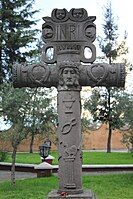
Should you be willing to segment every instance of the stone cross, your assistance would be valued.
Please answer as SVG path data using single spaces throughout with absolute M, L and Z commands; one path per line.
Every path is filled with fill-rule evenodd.
M 103 63 L 93 63 L 96 58 L 96 49 L 93 43 L 96 38 L 96 26 L 94 23 L 96 16 L 88 16 L 87 12 L 84 8 L 78 9 L 73 8 L 69 12 L 65 9 L 54 9 L 51 14 L 51 17 L 45 17 L 42 19 L 46 22 L 42 26 L 42 38 L 45 43 L 43 50 L 41 63 L 32 65 L 15 65 L 13 68 L 13 83 L 14 87 L 56 87 L 58 91 L 57 101 L 58 117 L 58 127 L 57 131 L 58 139 L 59 163 L 59 170 L 58 174 L 59 178 L 59 188 L 58 192 L 60 195 L 63 191 L 68 194 L 81 194 L 83 193 L 81 177 L 82 175 L 82 154 L 81 147 L 82 143 L 81 128 L 81 102 L 80 93 L 82 86 L 104 86 L 109 87 L 113 86 L 120 87 L 124 87 L 125 77 L 125 72 L 123 64 L 114 64 L 110 65 Z M 90 57 L 86 59 L 85 49 L 89 49 L 91 53 Z M 48 53 L 49 49 L 53 49 L 53 56 L 49 58 Z

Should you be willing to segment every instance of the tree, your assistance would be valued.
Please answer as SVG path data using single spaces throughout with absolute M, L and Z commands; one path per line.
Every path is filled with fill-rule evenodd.
M 10 130 L 8 131 L 3 132 L 2 135 L 3 139 L 9 140 L 10 141 L 13 148 L 12 157 L 11 176 L 12 185 L 15 185 L 15 164 L 17 149 L 22 140 L 25 139 L 28 134 L 28 132 L 26 128 L 27 120 L 26 116 L 27 110 L 26 111 L 27 107 L 28 100 L 26 100 L 28 97 L 27 92 L 26 94 L 25 89 L 14 89 L 10 83 L 4 83 L 1 85 L 1 89 L 0 93 L 1 99 L 0 103 L 1 111 L 0 113 L 8 123 L 8 121 L 10 122 L 12 126 Z
M 121 104 L 122 102 L 121 98 L 123 91 L 119 89 L 115 88 L 109 88 L 111 87 L 106 88 L 102 88 L 98 87 L 100 88 L 96 88 L 92 91 L 92 95 L 90 99 L 86 101 L 84 107 L 89 110 L 93 114 L 94 120 L 98 120 L 103 122 L 108 123 L 109 128 L 107 144 L 107 152 L 111 152 L 111 146 L 112 130 L 116 128 L 120 128 L 121 125 L 123 125 L 122 114 Z M 98 37 L 99 45 L 103 54 L 104 60 L 110 64 L 116 62 L 118 57 L 122 60 L 123 58 L 123 54 L 124 56 L 128 53 L 128 49 L 126 46 L 126 40 L 127 36 L 125 33 L 124 38 L 124 40 L 119 44 L 118 45 L 117 38 L 118 40 L 118 35 L 117 30 L 118 32 L 118 27 L 115 22 L 112 10 L 111 4 L 109 1 L 106 7 L 105 6 L 104 15 L 104 21 L 103 28 L 104 36 L 102 37 Z M 126 60 L 124 57 L 124 62 L 126 65 Z
M 125 145 L 126 143 L 127 148 L 132 152 L 133 152 L 133 95 L 131 95 L 133 94 L 129 95 L 128 100 L 126 98 L 126 102 L 124 108 L 125 109 L 124 116 L 124 122 L 125 126 L 122 128 L 123 132 L 123 137 L 122 141 Z
M 10 141 L 13 149 L 12 156 L 12 163 L 11 176 L 12 184 L 15 184 L 15 165 L 17 149 L 19 145 L 22 141 L 24 139 L 28 136 L 31 136 L 31 141 L 30 148 L 31 152 L 33 151 L 32 146 L 33 146 L 34 138 L 37 134 L 40 134 L 44 132 L 44 134 L 53 130 L 53 126 L 55 126 L 56 112 L 53 106 L 52 105 L 52 97 L 51 99 L 49 92 L 51 92 L 47 89 L 37 88 L 33 89 L 27 88 L 18 89 L 14 89 L 10 83 L 4 83 L 1 85 L 1 89 L 0 93 L 1 97 L 0 106 L 0 111 L 1 109 L 0 115 L 2 115 L 6 121 L 11 123 L 12 127 L 7 131 L 2 132 L 2 137 L 5 139 Z
M 28 94 L 30 95 L 30 99 L 28 104 L 27 111 L 28 118 L 27 119 L 28 123 L 27 124 L 28 129 L 31 140 L 30 141 L 30 153 L 33 153 L 33 145 L 35 137 L 37 134 L 46 135 L 48 132 L 50 135 L 50 132 L 54 131 L 55 128 L 57 115 L 56 110 L 53 106 L 52 103 L 52 96 L 50 95 L 51 91 L 43 88 L 36 88 L 34 89 L 28 89 Z
M 4 79 L 9 80 L 7 81 L 11 80 L 11 71 L 12 65 L 16 62 L 24 62 L 35 54 L 36 54 L 37 49 L 36 47 L 32 49 L 31 47 L 33 42 L 37 41 L 36 36 L 38 32 L 38 30 L 37 29 L 33 29 L 33 25 L 36 25 L 37 21 L 33 18 L 34 14 L 38 11 L 32 9 L 32 6 L 34 2 L 34 0 L 0 0 L 0 33 L 1 31 L 0 41 L 0 83 L 2 83 Z

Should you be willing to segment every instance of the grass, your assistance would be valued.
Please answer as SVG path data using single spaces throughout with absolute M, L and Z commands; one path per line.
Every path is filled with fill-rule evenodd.
M 83 157 L 84 159 L 84 164 L 133 164 L 133 157 L 131 153 L 114 152 L 110 153 L 102 152 L 86 152 Z
M 128 173 L 130 174 L 118 174 L 91 176 L 84 176 L 83 179 L 83 185 L 84 189 L 92 189 L 100 199 L 132 199 L 133 197 L 133 173 Z M 49 192 L 54 189 L 58 189 L 58 181 L 56 177 L 52 176 L 53 177 L 45 178 L 38 178 L 22 180 L 17 180 L 16 182 L 16 186 L 14 189 L 11 185 L 9 181 L 5 181 L 0 183 L 0 199 L 46 199 Z
M 102 152 L 83 152 L 83 164 L 133 164 L 133 157 L 131 153 L 114 152 L 110 153 Z M 35 164 L 39 164 L 41 162 L 39 154 L 37 153 L 29 154 L 31 153 L 17 153 L 17 157 L 16 162 L 19 163 Z M 51 155 L 55 157 L 55 161 L 54 159 L 53 164 L 58 164 L 58 156 L 57 151 L 51 151 Z M 7 159 L 6 162 L 11 162 L 11 154 L 9 154 Z

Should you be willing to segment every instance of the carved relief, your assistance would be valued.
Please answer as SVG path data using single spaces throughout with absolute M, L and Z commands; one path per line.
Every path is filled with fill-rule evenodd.
M 47 80 L 49 78 L 50 72 L 49 68 L 47 67 L 43 64 L 37 64 L 39 65 L 34 65 L 31 67 L 29 67 L 28 74 L 28 75 L 32 82 L 33 81 L 35 83 L 43 86 L 44 84 Z
M 42 33 L 42 37 L 45 39 L 51 39 L 52 38 L 54 34 L 53 29 L 53 27 L 48 24 L 44 24 L 46 25 L 43 27 Z
M 84 8 L 78 9 L 74 9 L 74 8 L 70 10 L 70 19 L 73 21 L 82 21 L 86 20 L 88 16 L 87 12 Z
M 62 75 L 64 83 L 66 86 L 70 87 L 74 85 L 76 86 L 79 85 L 77 77 L 77 71 L 73 68 L 72 68 L 66 67 L 68 68 L 64 68 L 62 72 Z
M 54 9 L 52 12 L 51 16 L 53 20 L 53 21 L 58 22 L 63 22 L 67 20 L 68 20 L 68 11 L 65 9 Z
M 85 36 L 89 41 L 93 42 L 96 38 L 96 28 L 95 24 L 88 22 L 84 24 L 84 32 Z
M 67 160 L 67 158 L 69 162 L 71 159 L 74 160 L 76 156 L 77 151 L 77 147 L 74 145 L 72 145 L 72 146 L 66 149 L 65 151 L 65 155 L 64 159 Z
M 22 63 L 24 64 L 15 64 L 12 69 L 13 77 L 12 75 L 13 81 L 13 86 L 15 87 L 19 87 L 20 89 L 23 85 L 22 81 L 23 82 L 24 80 L 25 84 L 26 85 L 27 85 L 28 79 L 28 70 L 29 68 L 26 63 Z
M 78 151 L 81 150 L 81 142 L 78 147 L 76 145 L 68 146 L 69 145 L 65 143 L 66 142 L 62 142 L 64 141 L 60 142 L 60 150 L 61 148 L 60 158 L 62 158 L 65 162 L 64 166 L 63 168 L 64 172 L 63 174 L 59 168 L 59 177 L 62 181 L 63 178 L 63 187 L 69 189 L 76 189 L 77 185 L 76 183 L 75 168 L 76 164 L 75 160 L 77 156 L 81 156 L 81 153 L 77 154 Z
M 125 83 L 125 79 L 126 75 L 125 68 L 124 64 L 120 63 L 122 64 L 118 64 L 117 67 L 121 69 L 120 70 L 119 74 L 120 72 L 119 77 L 120 77 L 119 84 L 120 87 L 124 87 Z
M 67 134 L 71 131 L 72 127 L 76 125 L 77 123 L 75 118 L 72 118 L 71 121 L 64 124 L 61 130 L 62 134 Z
M 44 42 L 48 44 L 47 47 L 48 49 L 51 45 L 54 49 L 54 58 L 51 60 L 47 60 L 46 57 L 46 47 L 43 48 L 45 48 L 44 55 L 43 54 L 44 59 L 43 60 L 47 63 L 52 63 L 50 64 L 57 62 L 57 55 L 60 54 L 66 54 L 68 53 L 79 54 L 79 60 L 85 63 L 92 63 L 95 59 L 96 56 L 95 47 L 92 43 L 96 38 L 96 28 L 94 22 L 96 18 L 95 16 L 89 16 L 89 18 L 87 12 L 84 8 L 78 9 L 74 9 L 74 8 L 69 11 L 69 12 L 65 9 L 55 9 L 52 11 L 51 18 L 49 17 L 45 17 L 43 18 L 45 22 L 42 27 L 42 37 Z M 90 48 L 92 52 L 92 58 L 88 59 L 85 59 L 84 54 L 84 50 L 85 46 Z
M 74 164 L 73 159 L 66 158 L 65 160 L 66 162 L 66 171 L 67 179 L 66 177 L 67 180 L 64 185 L 64 188 L 71 189 L 75 189 L 76 187 L 76 183 L 73 181 L 75 181 L 74 176 L 75 178 L 74 173 Z
M 62 155 L 60 155 L 60 158 L 63 158 L 65 162 L 64 174 L 61 174 L 59 170 L 59 177 L 64 179 L 64 188 L 72 189 L 76 188 L 76 185 L 74 181 L 74 161 L 76 157 L 77 151 L 77 147 L 74 145 L 73 145 L 69 147 L 68 148 L 68 144 L 66 144 L 62 142 L 60 143 L 62 147 Z
M 63 44 L 57 45 L 57 53 L 59 54 L 63 54 L 63 52 L 66 53 L 70 51 L 72 53 L 73 52 L 79 54 L 80 54 L 81 49 L 81 45 L 77 44 L 73 44 L 69 43 L 71 44 L 61 43 Z
M 69 94 L 64 96 L 63 102 L 66 108 L 65 113 L 69 113 L 69 114 L 73 113 L 72 107 L 74 102 L 75 102 L 76 99 L 72 96 L 73 95 L 69 93 Z
M 79 83 L 79 71 L 77 67 L 76 63 L 70 63 L 65 62 L 60 65 L 59 63 L 59 88 L 57 89 L 62 90 L 69 90 L 74 89 L 72 88 L 78 89 L 80 88 Z
M 95 86 L 100 84 L 101 82 L 105 81 L 106 78 L 108 74 L 108 70 L 106 66 L 106 64 L 93 64 L 88 68 L 86 69 L 88 69 L 87 72 L 88 75 L 90 79 L 94 82 L 95 82 Z

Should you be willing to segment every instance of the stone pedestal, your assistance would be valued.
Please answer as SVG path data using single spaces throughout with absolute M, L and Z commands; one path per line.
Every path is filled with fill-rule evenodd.
M 64 197 L 59 194 L 58 194 L 56 190 L 54 190 L 50 192 L 48 196 L 48 199 L 60 199 L 64 198 L 69 199 L 98 199 L 91 190 L 84 190 L 83 193 L 79 194 L 69 195 L 67 195 Z
M 36 170 L 37 176 L 38 177 L 47 177 L 51 176 L 52 172 L 52 168 L 54 168 L 49 164 L 45 162 L 42 163 L 34 167 L 35 172 Z

